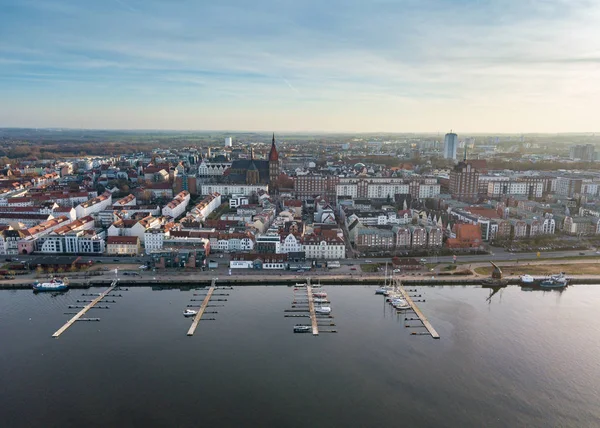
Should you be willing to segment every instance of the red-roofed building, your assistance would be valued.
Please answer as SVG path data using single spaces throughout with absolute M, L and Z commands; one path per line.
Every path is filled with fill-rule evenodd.
M 457 224 L 454 226 L 455 230 L 456 238 L 449 238 L 447 241 L 448 248 L 453 249 L 477 249 L 483 244 L 480 225 L 464 224 Z

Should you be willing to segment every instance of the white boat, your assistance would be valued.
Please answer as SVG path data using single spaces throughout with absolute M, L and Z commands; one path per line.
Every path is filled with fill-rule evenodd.
M 380 287 L 375 290 L 375 294 L 380 295 L 385 295 L 389 294 L 390 288 L 385 286 L 384 287 Z
M 565 288 L 568 284 L 568 278 L 563 274 L 565 273 L 561 273 L 556 275 L 552 275 L 548 278 L 545 279 L 540 282 L 540 286 L 543 288 Z
M 306 287 L 306 284 L 302 283 L 296 283 L 295 286 L 298 287 Z
M 325 298 L 314 298 L 313 301 L 315 303 L 328 303 L 329 301 Z
M 62 280 L 56 278 L 52 278 L 49 282 L 39 283 L 37 280 L 32 286 L 34 292 L 45 291 L 64 291 L 68 289 L 69 282 L 67 278 L 63 278 Z
M 391 303 L 395 308 L 399 310 L 410 309 L 410 305 L 407 302 L 407 301 L 401 298 L 394 298 Z
M 326 292 L 315 292 L 314 294 L 313 292 L 313 297 L 324 298 L 328 297 Z
M 295 325 L 294 328 L 294 332 L 297 333 L 307 333 L 311 332 L 312 329 L 311 326 L 305 325 Z
M 520 278 L 521 283 L 526 284 L 531 284 L 535 282 L 535 278 L 533 276 L 526 274 L 524 276 L 523 274 Z
M 315 307 L 315 313 L 322 314 L 330 314 L 331 312 L 331 307 L 325 306 L 318 306 L 320 307 Z
M 187 309 L 183 311 L 183 312 L 184 317 L 191 317 L 196 315 L 197 313 L 197 311 L 195 310 Z

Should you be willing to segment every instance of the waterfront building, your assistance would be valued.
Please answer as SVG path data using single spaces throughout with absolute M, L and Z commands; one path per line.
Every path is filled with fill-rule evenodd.
M 106 242 L 106 253 L 109 255 L 138 255 L 141 251 L 140 239 L 136 236 L 108 236 Z

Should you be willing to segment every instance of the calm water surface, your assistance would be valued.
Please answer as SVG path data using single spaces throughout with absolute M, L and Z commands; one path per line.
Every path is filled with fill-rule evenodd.
M 213 316 L 217 321 L 202 321 L 194 337 L 185 336 L 191 322 L 180 314 L 192 297 L 193 291 L 153 291 L 148 288 L 131 288 L 108 310 L 91 310 L 103 320 L 98 323 L 77 323 L 58 340 L 50 337 L 69 317 L 67 306 L 82 298 L 79 289 L 55 297 L 23 291 L 0 291 L 0 420 L 3 427 L 213 426 L 222 427 L 368 427 L 380 426 L 441 427 L 600 427 L 600 286 L 573 286 L 563 292 L 524 291 L 517 287 L 506 288 L 486 302 L 490 290 L 472 287 L 421 288 L 427 302 L 420 305 L 442 337 L 411 336 L 402 319 L 391 312 L 371 287 L 327 287 L 339 333 L 316 336 L 291 333 L 296 319 L 282 317 L 292 298 L 291 287 L 236 287 Z

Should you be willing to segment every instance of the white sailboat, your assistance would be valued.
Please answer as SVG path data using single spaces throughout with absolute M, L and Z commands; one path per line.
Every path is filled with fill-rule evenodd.
M 380 287 L 375 290 L 375 294 L 382 295 L 388 295 L 390 291 L 390 288 L 387 284 L 387 278 L 388 280 L 387 271 L 388 271 L 387 267 L 388 265 L 386 261 L 384 279 L 384 283 L 383 287 Z

